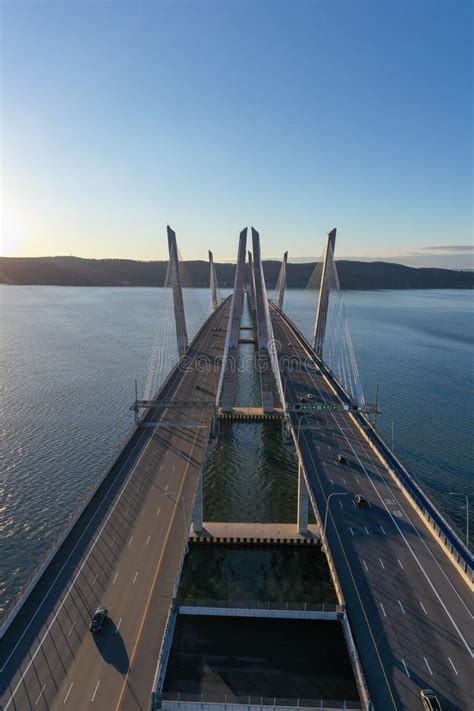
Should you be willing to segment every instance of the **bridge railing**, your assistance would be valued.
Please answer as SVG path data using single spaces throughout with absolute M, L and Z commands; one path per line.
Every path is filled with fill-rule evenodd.
M 474 565 L 474 557 L 470 551 L 433 503 L 415 481 L 365 416 L 361 413 L 351 412 L 352 415 L 363 433 L 385 463 L 391 473 L 397 480 L 402 488 L 406 492 L 418 511 L 423 517 L 437 537 L 440 542 L 461 570 L 472 584 Z M 286 322 L 305 347 L 338 394 L 344 402 L 350 403 L 349 396 L 335 377 L 321 362 L 305 337 L 287 316 L 272 303 L 272 306 Z
M 230 608 L 234 609 L 251 610 L 285 611 L 318 612 L 322 612 L 343 613 L 346 606 L 335 603 L 288 602 L 266 601 L 243 601 L 203 599 L 193 599 L 179 598 L 176 602 L 177 607 L 209 607 L 226 609 Z
M 293 708 L 332 710 L 340 709 L 359 710 L 363 708 L 360 702 L 356 701 L 333 700 L 321 699 L 293 698 L 265 697 L 259 696 L 224 694 L 197 694 L 178 692 L 165 692 L 160 696 L 165 708 L 172 708 L 172 702 L 179 704 L 216 704 L 220 706 L 242 706 L 246 708 L 265 707 L 295 709 Z

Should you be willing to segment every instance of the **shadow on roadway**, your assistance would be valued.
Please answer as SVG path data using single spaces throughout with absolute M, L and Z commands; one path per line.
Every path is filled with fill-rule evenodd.
M 125 675 L 129 668 L 130 662 L 124 641 L 113 620 L 109 616 L 105 622 L 101 631 L 93 636 L 96 646 L 104 661 L 113 666 L 121 675 Z

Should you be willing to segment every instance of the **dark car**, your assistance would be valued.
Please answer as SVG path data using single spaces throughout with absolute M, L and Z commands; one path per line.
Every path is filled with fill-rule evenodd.
M 346 465 L 348 464 L 348 460 L 342 455 L 338 455 L 337 460 L 337 462 L 341 464 Z
M 90 626 L 90 631 L 94 633 L 100 632 L 106 619 L 108 614 L 107 608 L 103 607 L 97 609 L 91 621 Z
M 420 691 L 420 695 L 423 707 L 426 711 L 443 711 L 440 703 L 433 690 L 429 689 L 425 689 Z
M 365 508 L 369 505 L 368 504 L 367 500 L 361 495 L 357 495 L 353 498 L 357 506 L 361 508 Z

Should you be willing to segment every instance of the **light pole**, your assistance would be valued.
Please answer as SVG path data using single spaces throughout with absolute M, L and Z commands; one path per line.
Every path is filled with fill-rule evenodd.
M 297 434 L 297 440 L 299 444 L 299 439 L 300 427 L 302 422 L 305 418 L 308 419 L 309 419 L 309 415 L 305 413 L 300 418 L 298 423 Z
M 323 533 L 323 541 L 325 541 L 326 537 L 326 527 L 329 508 L 329 505 L 331 497 L 336 496 L 342 496 L 347 495 L 347 492 L 333 492 L 327 497 L 325 516 L 324 520 Z
M 454 495 L 463 497 L 466 501 L 466 545 L 469 550 L 469 498 L 467 495 L 460 492 L 449 492 L 449 495 Z

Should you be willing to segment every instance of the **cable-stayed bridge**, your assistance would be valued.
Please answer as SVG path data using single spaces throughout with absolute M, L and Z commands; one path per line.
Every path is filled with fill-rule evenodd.
M 2 709 L 118 709 L 179 708 L 163 698 L 161 691 L 174 620 L 174 603 L 189 536 L 204 536 L 202 473 L 207 450 L 217 435 L 220 418 L 280 418 L 287 433 L 293 437 L 299 464 L 297 532 L 308 534 L 308 510 L 313 508 L 339 602 L 337 616 L 341 619 L 363 709 L 421 709 L 420 688 L 433 688 L 445 709 L 467 710 L 473 707 L 470 678 L 473 660 L 472 573 L 473 563 L 471 554 L 380 437 L 369 418 L 371 407 L 365 403 L 334 261 L 336 230 L 328 235 L 320 276 L 313 340 L 308 342 L 284 310 L 287 253 L 283 258 L 275 302 L 268 299 L 258 231 L 251 229 L 251 252 L 247 253 L 248 229 L 240 233 L 233 294 L 221 301 L 211 252 L 209 314 L 189 328 L 183 292 L 186 281 L 173 229 L 168 228 L 169 265 L 166 283 L 169 300 L 165 333 L 176 342 L 176 363 L 157 388 L 156 374 L 148 379 L 144 398 L 134 403 L 137 426 L 112 465 L 3 625 L 0 657 Z M 252 316 L 261 389 L 261 407 L 243 412 L 236 407 L 236 384 L 243 305 L 246 298 Z M 94 637 L 89 632 L 90 616 L 101 602 L 107 604 L 110 617 L 107 635 Z M 356 506 L 357 495 L 365 498 L 367 508 Z M 229 711 L 243 705 L 228 703 Z

